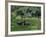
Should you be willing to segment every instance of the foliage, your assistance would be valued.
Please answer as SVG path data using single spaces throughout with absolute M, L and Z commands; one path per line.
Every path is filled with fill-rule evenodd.
M 40 30 L 41 28 L 41 17 L 40 19 L 41 15 L 41 7 L 29 6 L 13 6 L 12 4 L 11 9 L 11 31 L 16 31 L 29 30 Z M 16 23 L 21 22 L 22 25 L 19 25 Z M 27 22 L 31 23 L 27 25 L 28 24 L 25 24 Z M 25 25 L 23 25 L 24 23 Z
M 41 16 L 41 8 L 39 7 L 28 6 L 24 7 L 26 6 L 12 6 L 11 8 L 11 12 L 17 11 L 15 12 L 17 12 L 16 15 L 24 16 L 28 16 L 26 15 L 31 16 L 33 17 L 34 15 L 36 17 L 37 15 L 37 17 Z

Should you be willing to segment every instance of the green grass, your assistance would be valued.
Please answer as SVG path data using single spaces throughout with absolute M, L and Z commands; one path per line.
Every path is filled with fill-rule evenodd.
M 31 22 L 31 24 L 27 26 L 21 26 L 23 25 L 20 26 L 16 24 L 16 21 L 19 20 L 21 21 L 21 17 L 15 17 L 17 16 L 13 17 L 12 15 L 11 19 L 12 17 L 11 22 L 11 31 L 20 31 L 31 30 L 40 30 L 41 28 L 41 23 L 40 18 L 35 17 L 27 18 L 24 19 L 23 17 L 23 19 L 27 21 Z

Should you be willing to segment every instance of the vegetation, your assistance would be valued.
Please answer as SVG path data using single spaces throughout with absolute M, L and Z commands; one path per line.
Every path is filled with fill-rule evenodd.
M 11 31 L 17 31 L 30 30 L 40 30 L 41 28 L 41 7 L 29 6 L 11 6 Z

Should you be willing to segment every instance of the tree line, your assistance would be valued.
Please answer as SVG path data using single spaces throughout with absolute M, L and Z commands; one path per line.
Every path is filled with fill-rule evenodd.
M 41 7 L 29 6 L 11 6 L 11 12 L 14 12 L 15 10 L 15 14 L 18 16 L 22 16 L 21 17 L 25 16 L 30 17 L 40 17 L 41 15 Z

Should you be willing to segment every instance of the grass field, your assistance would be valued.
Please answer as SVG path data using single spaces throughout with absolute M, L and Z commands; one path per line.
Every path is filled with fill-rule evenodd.
M 41 28 L 41 23 L 40 18 L 34 17 L 28 18 L 24 18 L 26 19 L 23 18 L 25 21 L 29 21 L 31 24 L 27 26 L 28 25 L 24 26 L 20 25 L 22 26 L 20 26 L 16 24 L 16 21 L 19 21 L 17 20 L 21 21 L 21 17 L 14 17 L 11 21 L 11 31 L 20 31 L 31 30 L 40 30 Z

